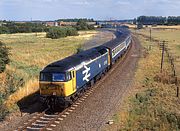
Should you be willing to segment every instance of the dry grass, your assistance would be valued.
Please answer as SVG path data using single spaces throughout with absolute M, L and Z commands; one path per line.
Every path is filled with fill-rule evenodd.
M 79 36 L 74 36 L 60 39 L 54 40 L 47 38 L 45 38 L 45 34 L 44 33 L 36 35 L 35 33 L 26 34 L 0 35 L 0 40 L 6 43 L 7 46 L 11 48 L 11 61 L 12 59 L 11 65 L 14 66 L 18 66 L 18 64 L 22 64 L 28 66 L 37 66 L 38 68 L 42 68 L 42 67 L 50 62 L 61 59 L 76 52 L 77 47 L 79 47 L 79 45 L 83 44 L 84 41 L 87 40 L 93 36 L 96 32 L 81 32 Z
M 175 57 L 180 57 L 180 30 L 168 29 L 152 29 L 152 37 L 159 40 L 164 40 L 168 41 L 169 45 L 168 43 L 168 46 L 170 49 L 171 54 Z M 137 31 L 138 33 L 143 34 L 149 36 L 149 28 L 147 28 Z M 178 76 L 180 76 L 180 59 L 176 60 L 178 61 L 175 61 L 176 68 L 177 70 Z M 180 26 L 175 26 L 176 28 L 180 28 Z
M 154 80 L 155 76 L 159 73 L 160 69 L 161 52 L 160 52 L 158 47 L 155 42 L 150 43 L 147 39 L 141 36 L 137 36 L 140 40 L 143 47 L 146 48 L 144 52 L 148 52 L 147 56 L 141 58 L 138 64 L 138 68 L 134 78 L 135 83 L 134 85 L 135 87 L 133 91 L 132 90 L 127 99 L 125 100 L 120 112 L 117 113 L 118 121 L 115 120 L 115 123 L 111 126 L 108 127 L 104 130 L 111 130 L 109 131 L 116 130 L 125 130 L 132 131 L 130 130 L 141 131 L 146 131 L 155 130 L 159 131 L 180 130 L 180 103 L 179 98 L 176 97 L 176 88 L 174 84 L 164 84 Z M 164 67 L 164 72 L 167 72 L 167 75 L 170 71 L 169 64 L 166 57 Z M 150 44 L 154 45 L 151 50 L 148 50 Z M 146 55 L 141 55 L 144 56 Z
M 137 28 L 136 27 L 136 25 L 132 24 L 122 24 L 127 26 L 131 29 Z
M 30 79 L 24 86 L 19 88 L 19 90 L 18 90 L 14 93 L 8 97 L 8 99 L 4 102 L 6 103 L 4 103 L 7 108 L 11 108 L 12 106 L 13 105 L 18 101 L 25 97 L 26 96 L 30 95 L 31 94 L 32 94 L 38 90 L 39 84 L 38 80 L 36 79 Z
M 160 26 L 161 25 L 153 27 L 151 28 L 156 29 L 180 29 L 180 26 L 179 25 L 175 26 L 168 26 L 162 25 Z
M 0 35 L 0 41 L 4 42 L 11 49 L 10 52 L 11 53 L 10 57 L 11 61 L 9 65 L 8 64 L 7 69 L 4 74 L 0 74 L 0 80 L 2 80 L 0 83 L 0 89 L 4 88 L 5 86 L 2 87 L 1 85 L 9 80 L 6 79 L 7 75 L 5 74 L 12 74 L 15 80 L 16 78 L 16 85 L 19 81 L 23 81 L 23 84 L 21 84 L 21 87 L 17 87 L 16 92 L 12 94 L 5 100 L 5 104 L 9 107 L 11 107 L 15 103 L 24 97 L 37 91 L 39 87 L 38 86 L 38 79 L 39 71 L 45 66 L 49 63 L 63 58 L 73 54 L 76 53 L 77 49 L 87 40 L 91 39 L 93 36 L 97 34 L 97 32 L 95 31 L 81 31 L 79 36 L 74 36 L 58 39 L 53 39 L 45 38 L 46 34 L 47 33 L 26 33 L 10 34 L 6 34 Z
M 180 25 L 172 26 L 161 25 L 155 26 L 148 25 L 145 27 L 149 27 L 153 29 L 169 29 L 180 30 Z M 131 24 L 123 24 L 129 26 L 129 28 L 134 29 L 138 26 L 137 25 Z

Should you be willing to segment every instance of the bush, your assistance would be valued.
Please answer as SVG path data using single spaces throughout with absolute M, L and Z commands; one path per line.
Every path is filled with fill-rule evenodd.
M 90 30 L 94 30 L 95 29 L 93 25 L 88 25 L 88 29 Z
M 82 45 L 79 45 L 77 49 L 77 53 L 76 51 L 77 54 L 83 51 Z
M 18 90 L 18 88 L 24 86 L 25 82 L 24 78 L 21 77 L 23 76 L 19 76 L 15 73 L 17 72 L 11 72 L 5 71 L 7 72 L 6 77 L 6 81 L 5 85 L 6 83 L 5 96 L 7 97 Z
M 85 20 L 81 19 L 76 23 L 78 24 L 74 27 L 78 30 L 93 30 L 94 28 L 94 26 L 92 25 L 88 25 Z
M 8 34 L 9 33 L 9 29 L 8 28 L 4 26 L 0 26 L 0 34 Z
M 53 27 L 51 27 L 47 33 L 46 37 L 49 38 L 56 39 L 69 36 L 73 36 L 78 35 L 78 33 L 76 29 L 74 28 L 67 27 L 67 28 Z
M 6 63 L 7 65 L 10 61 L 9 56 L 9 48 L 6 47 L 4 43 L 0 42 L 0 73 L 1 73 L 5 70 L 6 66 Z
M 67 30 L 66 35 L 69 36 L 77 36 L 78 34 L 77 30 L 74 28 L 67 28 Z
M 24 33 L 39 32 L 43 32 L 49 30 L 47 29 L 49 28 L 44 25 L 39 23 L 19 23 L 9 22 L 5 22 L 7 23 L 2 26 L 0 26 L 0 34 L 4 34 L 15 33 Z

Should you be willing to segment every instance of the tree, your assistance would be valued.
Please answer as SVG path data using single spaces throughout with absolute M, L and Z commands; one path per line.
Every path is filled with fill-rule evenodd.
M 138 23 L 137 22 L 136 18 L 134 18 L 133 23 L 134 24 Z
M 15 33 L 25 33 L 38 32 L 47 31 L 48 29 L 49 28 L 44 25 L 40 23 L 27 23 L 29 22 L 25 23 L 19 23 L 9 22 L 5 22 L 7 23 L 2 26 L 0 26 L 0 34 Z
M 61 22 L 59 21 L 68 22 L 78 22 L 80 20 L 84 20 L 86 22 L 94 22 L 94 19 L 90 18 L 92 19 L 83 18 L 77 19 L 79 18 L 76 18 L 72 19 L 59 19 L 55 21 Z
M 48 38 L 56 39 L 68 36 L 73 36 L 78 35 L 78 33 L 76 29 L 71 27 L 62 28 L 60 27 L 51 27 L 47 33 L 46 37 L 47 35 L 47 39 Z
M 6 65 L 10 62 L 9 55 L 9 48 L 6 47 L 4 43 L 0 42 L 0 73 L 4 72 L 5 68 L 6 70 Z
M 137 23 L 145 25 L 164 25 L 166 22 L 166 17 L 158 16 L 141 16 L 137 18 Z
M 85 20 L 81 20 L 81 18 L 77 23 L 77 28 L 76 26 L 77 30 L 88 30 L 88 25 Z
M 180 16 L 174 17 L 176 16 L 169 16 L 167 19 L 167 24 L 170 25 L 179 25 L 180 23 Z
M 93 30 L 94 28 L 94 26 L 92 25 L 88 25 L 86 21 L 87 20 L 81 19 L 77 22 L 77 25 L 75 26 L 77 30 Z
M 8 34 L 9 33 L 9 29 L 5 26 L 0 26 L 0 34 Z

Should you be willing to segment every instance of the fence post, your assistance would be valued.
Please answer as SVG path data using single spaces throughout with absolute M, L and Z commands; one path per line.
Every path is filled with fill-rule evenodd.
M 161 74 L 162 72 L 163 67 L 164 57 L 165 45 L 165 41 L 163 41 L 162 46 L 162 51 L 161 64 Z
M 150 27 L 150 43 L 152 39 L 152 31 Z
M 177 95 L 175 96 L 179 97 L 179 88 L 178 79 L 176 75 L 175 80 L 175 84 L 177 88 Z

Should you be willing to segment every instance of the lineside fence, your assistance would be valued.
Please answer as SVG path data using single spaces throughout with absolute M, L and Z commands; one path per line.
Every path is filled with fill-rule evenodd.
M 180 56 L 174 56 L 176 55 L 172 53 L 171 50 L 168 46 L 168 41 L 161 41 L 157 39 L 151 37 L 151 35 L 149 36 L 135 32 L 137 33 L 134 33 L 142 36 L 151 42 L 154 42 L 158 44 L 156 45 L 158 45 L 161 52 L 162 52 L 161 61 L 160 70 L 161 74 L 163 73 L 164 69 L 163 71 L 164 60 L 165 62 L 165 56 L 167 56 L 168 62 L 170 64 L 171 70 L 171 75 L 168 81 L 168 83 L 170 83 L 175 84 L 177 88 L 176 89 L 176 97 L 179 97 L 179 91 L 180 81 L 180 77 L 177 71 L 177 67 L 176 62 L 180 62 Z M 151 44 L 149 48 L 151 49 L 151 45 L 152 46 Z M 161 77 L 164 77 L 162 75 L 161 75 Z M 162 81 L 163 78 L 162 78 L 161 78 Z

